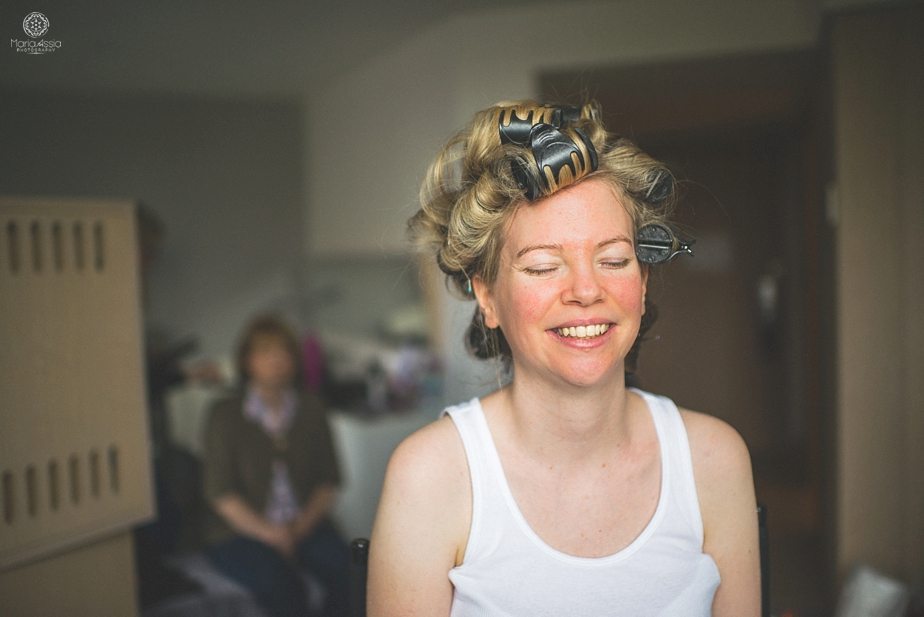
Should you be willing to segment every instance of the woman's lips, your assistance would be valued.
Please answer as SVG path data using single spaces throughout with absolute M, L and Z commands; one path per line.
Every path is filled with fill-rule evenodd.
M 595 338 L 607 332 L 612 324 L 608 323 L 597 323 L 593 324 L 570 326 L 565 326 L 553 329 L 558 335 L 564 338 L 587 339 Z

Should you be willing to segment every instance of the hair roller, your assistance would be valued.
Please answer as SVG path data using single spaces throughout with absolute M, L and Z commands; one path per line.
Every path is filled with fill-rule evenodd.
M 598 159 L 596 150 L 592 142 L 582 130 L 576 127 L 561 128 L 548 123 L 537 123 L 530 128 L 528 138 L 528 153 L 511 161 L 511 169 L 513 176 L 524 192 L 527 199 L 531 201 L 543 196 L 547 196 L 575 182 L 589 173 L 597 169 Z M 572 108 L 567 113 L 560 110 L 552 116 L 560 121 L 565 116 L 574 117 L 576 108 Z M 522 135 L 523 125 L 516 125 L 515 130 L 518 137 Z M 504 132 L 505 128 L 501 125 L 501 140 L 507 139 Z
M 523 107 L 514 107 L 500 108 L 497 113 L 498 119 L 498 129 L 501 144 L 512 144 L 523 146 L 529 146 L 531 128 L 540 123 L 551 124 L 557 127 L 562 124 L 562 109 L 544 106 Z
M 674 179 L 671 173 L 666 170 L 662 169 L 653 171 L 649 176 L 649 183 L 644 195 L 640 197 L 645 201 L 652 204 L 660 204 L 672 195 L 674 191 Z
M 660 223 L 651 223 L 640 228 L 636 235 L 636 255 L 640 262 L 650 265 L 668 262 L 681 254 L 693 255 L 692 246 L 695 240 L 680 237 L 667 225 Z

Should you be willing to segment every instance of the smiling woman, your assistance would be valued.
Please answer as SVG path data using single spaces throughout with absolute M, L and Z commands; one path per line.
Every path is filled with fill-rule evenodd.
M 501 616 L 619 615 L 756 616 L 760 605 L 756 511 L 748 451 L 737 432 L 711 416 L 677 408 L 669 399 L 626 387 L 625 374 L 632 370 L 639 343 L 654 314 L 645 299 L 650 266 L 689 250 L 667 223 L 675 186 L 670 172 L 629 141 L 606 133 L 596 104 L 561 108 L 526 101 L 501 104 L 483 111 L 435 157 L 421 192 L 421 209 L 409 223 L 418 246 L 431 252 L 456 289 L 477 304 L 466 338 L 471 351 L 480 358 L 502 357 L 510 369 L 510 383 L 489 395 L 446 410 L 442 418 L 400 444 L 390 462 L 371 544 L 368 609 L 376 617 L 404 615 Z
M 636 338 L 643 312 L 647 273 L 633 255 L 633 223 L 611 185 L 599 180 L 588 180 L 551 196 L 527 208 L 518 208 L 507 226 L 498 269 L 493 285 L 476 275 L 472 283 L 486 327 L 502 331 L 517 363 L 517 378 L 525 380 L 527 367 L 539 362 L 548 368 L 549 375 L 582 383 L 605 377 L 618 379 L 624 371 L 624 361 Z

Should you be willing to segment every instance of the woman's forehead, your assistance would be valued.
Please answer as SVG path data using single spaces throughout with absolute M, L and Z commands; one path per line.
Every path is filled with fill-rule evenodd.
M 567 188 L 539 201 L 520 205 L 512 217 L 505 234 L 505 250 L 517 253 L 526 245 L 537 243 L 550 244 L 595 243 L 621 237 L 631 240 L 634 235 L 634 224 L 622 197 L 608 183 L 598 180 L 589 180 Z

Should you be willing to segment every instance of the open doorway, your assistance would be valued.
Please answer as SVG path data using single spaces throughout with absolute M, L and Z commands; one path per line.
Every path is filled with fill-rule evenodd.
M 696 258 L 679 260 L 654 272 L 648 288 L 660 316 L 642 349 L 637 376 L 640 387 L 670 396 L 682 406 L 702 410 L 727 420 L 741 432 L 751 449 L 759 501 L 768 506 L 771 519 L 771 601 L 774 614 L 793 608 L 798 615 L 825 614 L 831 586 L 824 548 L 824 442 L 827 400 L 823 384 L 831 360 L 826 351 L 825 309 L 831 274 L 823 249 L 825 231 L 823 189 L 822 61 L 812 50 L 643 65 L 549 72 L 540 77 L 540 92 L 544 100 L 571 102 L 587 95 L 601 102 L 609 130 L 631 137 L 654 156 L 667 162 L 684 184 L 683 198 L 674 218 L 696 241 Z

